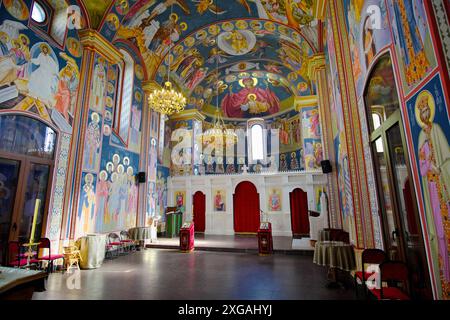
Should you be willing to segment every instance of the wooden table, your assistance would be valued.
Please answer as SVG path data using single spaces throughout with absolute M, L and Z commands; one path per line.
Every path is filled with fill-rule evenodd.
M 45 278 L 47 277 L 47 273 L 40 271 L 6 267 L 0 267 L 0 300 L 31 300 L 34 292 L 38 292 L 45 291 Z

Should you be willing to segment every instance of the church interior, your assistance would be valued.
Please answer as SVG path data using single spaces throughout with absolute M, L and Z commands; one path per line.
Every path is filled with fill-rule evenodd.
M 73 299 L 165 299 L 424 300 L 450 300 L 450 126 L 449 119 L 450 93 L 449 0 L 94 0 L 0 0 L 0 299 L 68 300 Z

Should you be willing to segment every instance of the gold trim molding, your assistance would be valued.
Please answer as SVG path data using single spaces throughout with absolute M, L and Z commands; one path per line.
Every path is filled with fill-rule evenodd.
M 308 67 L 307 74 L 310 79 L 315 80 L 316 80 L 317 71 L 322 70 L 320 69 L 325 69 L 326 66 L 325 61 L 325 54 L 323 53 L 319 53 L 312 56 L 308 59 Z
M 121 52 L 105 38 L 101 34 L 94 30 L 90 29 L 87 29 L 79 31 L 80 40 L 82 44 L 84 49 L 92 50 L 98 53 L 108 60 L 109 63 L 115 64 L 123 60 L 123 56 Z
M 298 111 L 305 107 L 310 107 L 317 106 L 318 104 L 318 96 L 316 95 L 311 95 L 309 96 L 301 96 L 295 97 L 295 110 Z
M 194 120 L 203 121 L 207 118 L 205 116 L 196 109 L 186 109 L 188 110 L 183 110 L 183 111 L 173 115 L 168 118 L 171 120 Z

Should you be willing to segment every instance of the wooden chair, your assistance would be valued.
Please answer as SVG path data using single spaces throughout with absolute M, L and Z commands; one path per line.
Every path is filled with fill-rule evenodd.
M 380 264 L 380 279 L 379 288 L 369 288 L 369 292 L 378 300 L 411 300 L 408 292 L 409 274 L 408 269 L 405 263 L 397 261 L 386 261 Z M 397 287 L 401 282 L 402 288 Z M 383 282 L 387 284 L 387 286 L 383 286 Z
M 364 290 L 364 294 L 367 298 L 367 290 L 366 281 L 376 273 L 371 271 L 366 271 L 366 265 L 378 265 L 378 266 L 382 263 L 387 260 L 386 254 L 383 250 L 377 249 L 366 249 L 362 252 L 361 265 L 362 271 L 356 271 L 354 277 L 355 283 L 356 295 L 358 298 L 358 280 L 360 281 Z

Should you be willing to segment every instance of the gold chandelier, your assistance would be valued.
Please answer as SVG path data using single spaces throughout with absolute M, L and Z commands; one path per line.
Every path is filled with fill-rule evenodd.
M 164 88 L 154 91 L 149 95 L 148 100 L 150 108 L 165 115 L 169 115 L 180 112 L 185 109 L 186 103 L 186 99 L 183 94 L 174 90 L 170 81 L 166 81 L 164 87 Z
M 202 135 L 204 141 L 208 141 L 214 138 L 214 141 L 225 139 L 227 141 L 231 141 L 236 144 L 238 136 L 233 129 L 227 128 L 224 122 L 220 111 L 217 107 L 214 117 L 213 123 L 213 127 L 205 131 Z
M 171 50 L 172 46 L 171 33 L 169 36 L 170 41 L 169 46 L 168 58 L 169 64 L 167 71 L 167 80 L 164 85 L 164 88 L 158 89 L 154 91 L 149 95 L 148 99 L 149 107 L 156 111 L 160 113 L 168 116 L 181 111 L 185 108 L 187 100 L 186 99 L 181 92 L 174 90 L 171 82 L 170 82 L 171 56 Z M 173 3 L 171 6 L 171 17 L 173 10 Z M 173 33 L 173 27 L 172 30 Z

